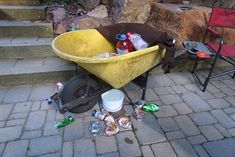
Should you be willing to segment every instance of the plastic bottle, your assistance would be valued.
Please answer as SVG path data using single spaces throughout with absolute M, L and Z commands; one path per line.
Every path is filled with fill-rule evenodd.
M 116 37 L 119 41 L 118 42 L 116 46 L 117 52 L 117 53 L 121 55 L 124 54 L 128 53 L 135 50 L 134 49 L 134 48 L 132 44 L 129 40 L 125 34 L 117 34 Z
M 159 105 L 154 103 L 146 103 L 146 105 L 145 103 L 143 107 L 142 107 L 144 111 L 149 112 L 155 112 L 159 110 Z
M 127 35 L 128 38 L 131 42 L 136 50 L 140 50 L 148 47 L 148 46 L 147 42 L 142 39 L 141 35 L 136 33 L 128 32 Z
M 71 116 L 66 117 L 63 121 L 56 122 L 55 127 L 58 128 L 64 127 L 70 124 L 74 121 L 74 118 Z

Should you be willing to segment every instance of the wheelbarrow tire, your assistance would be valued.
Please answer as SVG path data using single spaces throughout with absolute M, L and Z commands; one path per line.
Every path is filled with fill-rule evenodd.
M 80 74 L 82 75 L 76 76 L 74 77 L 67 82 L 63 89 L 61 93 L 61 99 L 62 105 L 67 103 L 77 98 L 83 97 L 86 91 L 87 86 L 87 82 L 88 82 L 87 78 L 85 74 Z M 81 104 L 69 110 L 70 112 L 75 113 L 81 113 L 85 112 L 89 110 L 95 105 L 97 101 L 89 101 L 89 102 Z

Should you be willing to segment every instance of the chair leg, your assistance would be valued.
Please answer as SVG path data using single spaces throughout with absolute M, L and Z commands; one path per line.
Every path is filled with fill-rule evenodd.
M 204 84 L 203 85 L 203 90 L 201 91 L 205 92 L 206 89 L 209 82 L 211 76 L 217 60 L 218 59 L 218 55 L 216 55 L 213 62 L 211 66 L 211 68 L 207 77 L 205 80 Z
M 235 76 L 235 71 L 232 77 L 234 80 Z
M 191 73 L 195 73 L 195 71 L 197 67 L 199 59 L 197 56 L 197 59 L 196 59 Z

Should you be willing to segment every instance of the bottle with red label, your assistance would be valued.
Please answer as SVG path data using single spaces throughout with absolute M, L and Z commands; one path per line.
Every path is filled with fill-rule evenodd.
M 135 50 L 134 49 L 134 48 L 132 44 L 125 34 L 117 34 L 116 37 L 119 41 L 118 42 L 116 46 L 117 52 L 117 53 L 121 55 L 124 54 L 128 53 Z

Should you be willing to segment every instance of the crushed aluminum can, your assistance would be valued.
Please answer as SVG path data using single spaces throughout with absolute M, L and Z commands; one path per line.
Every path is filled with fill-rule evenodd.
M 100 130 L 100 125 L 99 121 L 92 121 L 90 124 L 89 128 L 90 132 L 93 136 L 97 136 L 99 134 Z
M 48 105 L 52 104 L 52 99 L 51 98 L 47 98 L 45 99 Z
M 114 117 L 111 115 L 107 115 L 109 116 L 106 116 L 104 120 L 106 125 L 110 124 L 111 123 L 115 123 Z
M 107 136 L 111 136 L 116 134 L 120 131 L 119 130 L 118 126 L 114 123 L 109 123 L 105 129 L 105 135 Z
M 126 129 L 131 128 L 131 122 L 130 122 L 128 117 L 121 117 L 118 121 L 119 126 Z
M 142 121 L 144 117 L 144 113 L 143 110 L 136 108 L 135 109 L 133 113 L 133 117 L 134 116 L 136 120 L 141 121 Z
M 100 120 L 104 120 L 104 119 L 106 116 L 106 114 L 102 113 L 102 112 L 97 110 L 93 110 L 91 115 Z
M 141 109 L 145 103 L 145 101 L 143 100 L 139 100 L 138 102 L 134 103 L 134 107 L 138 109 Z
M 60 91 L 62 91 L 64 86 L 61 82 L 57 82 L 56 85 L 57 89 Z

